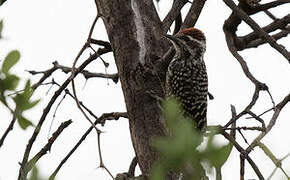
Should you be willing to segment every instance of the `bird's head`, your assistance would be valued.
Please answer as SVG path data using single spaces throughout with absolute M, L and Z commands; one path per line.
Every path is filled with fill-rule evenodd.
M 170 40 L 174 47 L 176 52 L 176 56 L 180 57 L 189 55 L 193 56 L 196 56 L 196 54 L 201 54 L 202 56 L 205 51 L 206 43 L 206 39 L 203 33 L 203 32 L 198 29 L 194 28 L 188 28 L 181 30 L 181 31 L 173 36 L 171 35 L 165 35 L 166 38 Z

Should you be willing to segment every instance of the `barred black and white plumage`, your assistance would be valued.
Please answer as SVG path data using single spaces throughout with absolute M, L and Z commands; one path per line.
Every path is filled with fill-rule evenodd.
M 208 89 L 208 82 L 206 68 L 203 58 L 206 46 L 206 40 L 204 34 L 199 30 L 195 28 L 188 28 L 183 30 L 174 36 L 166 35 L 173 45 L 175 49 L 175 55 L 171 61 L 168 68 L 166 79 L 166 84 L 167 96 L 174 96 L 181 104 L 186 114 L 196 121 L 196 127 L 201 130 L 206 127 L 207 99 Z

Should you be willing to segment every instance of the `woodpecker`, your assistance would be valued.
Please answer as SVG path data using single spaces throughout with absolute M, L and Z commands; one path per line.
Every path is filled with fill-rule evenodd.
M 175 54 L 169 64 L 166 76 L 166 92 L 167 96 L 171 96 L 175 97 L 182 107 L 185 115 L 191 117 L 195 122 L 195 127 L 199 130 L 203 130 L 206 126 L 207 101 L 208 87 L 208 80 L 207 75 L 206 68 L 203 57 L 206 49 L 206 39 L 202 31 L 195 28 L 187 28 L 182 30 L 178 33 L 173 36 L 171 35 L 164 35 L 172 44 L 175 50 Z

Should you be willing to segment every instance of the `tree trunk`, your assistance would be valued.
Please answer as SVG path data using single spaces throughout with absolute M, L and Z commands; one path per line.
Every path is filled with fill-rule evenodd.
M 149 174 L 153 163 L 158 158 L 158 154 L 151 146 L 151 139 L 155 136 L 162 136 L 166 135 L 166 131 L 161 114 L 161 110 L 157 101 L 153 96 L 164 97 L 164 93 L 163 86 L 165 78 L 157 75 L 158 69 L 154 65 L 157 59 L 165 53 L 167 43 L 162 39 L 162 25 L 154 6 L 152 0 L 97 0 L 98 11 L 104 22 L 113 51 L 125 99 L 129 120 L 131 137 L 134 148 L 142 174 Z

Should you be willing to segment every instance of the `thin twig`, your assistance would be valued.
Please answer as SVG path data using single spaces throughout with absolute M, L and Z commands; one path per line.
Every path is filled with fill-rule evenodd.
M 80 73 L 87 79 L 92 78 L 102 78 L 111 79 L 116 83 L 118 82 L 119 78 L 118 73 L 110 74 L 99 73 L 91 72 L 86 70 L 82 70 Z M 72 72 L 72 68 L 70 67 L 65 66 L 61 65 L 56 62 L 55 65 L 57 68 L 58 69 L 62 70 L 65 73 L 70 73 Z
M 264 120 L 262 119 L 254 113 L 252 111 L 248 111 L 249 116 L 250 115 L 262 124 L 262 128 L 260 129 L 265 130 L 266 126 Z
M 76 64 L 80 57 L 87 47 L 89 47 L 91 39 L 92 34 L 96 23 L 100 16 L 98 15 L 97 15 L 90 29 L 89 34 L 87 40 L 87 41 L 83 46 L 77 55 L 74 61 L 73 62 L 71 74 L 72 77 L 74 77 L 74 75 L 77 69 L 76 68 Z M 74 78 L 72 78 L 72 86 L 74 98 L 75 101 L 77 106 L 81 112 L 84 116 L 95 129 L 97 132 L 101 132 L 94 124 L 87 115 L 85 111 L 82 108 L 79 102 L 81 102 L 78 99 L 75 86 Z
M 72 122 L 72 120 L 68 120 L 68 121 L 63 122 L 58 128 L 52 135 L 52 136 L 48 141 L 46 145 L 35 155 L 32 159 L 28 161 L 27 165 L 26 165 L 23 173 L 26 174 L 32 169 L 39 159 L 49 151 L 50 151 L 51 147 L 55 141 L 65 128 L 69 126 Z
M 259 117 L 260 117 L 269 112 L 275 109 L 273 108 L 271 108 L 258 115 L 256 116 Z M 255 118 L 253 117 L 247 117 L 246 119 Z
M 234 128 L 230 127 L 231 128 L 224 128 L 224 130 L 253 130 L 260 131 L 264 131 L 264 128 L 258 127 L 251 127 L 241 126 L 243 127 L 238 127 Z
M 245 159 L 243 155 L 241 153 L 240 156 L 240 180 L 244 180 L 245 166 Z
M 11 112 L 13 113 L 13 115 L 12 119 L 9 125 L 2 136 L 0 140 L 0 149 L 3 144 L 6 138 L 10 131 L 12 131 L 15 123 L 16 122 L 16 118 L 15 113 Z
M 265 14 L 269 16 L 271 19 L 275 21 L 276 20 L 278 19 L 268 10 L 264 10 Z
M 248 153 L 253 150 L 254 147 L 257 146 L 258 142 L 272 129 L 275 124 L 278 117 L 280 113 L 280 112 L 283 108 L 290 100 L 290 94 L 288 94 L 274 109 L 274 114 L 273 114 L 271 119 L 265 130 L 266 131 L 261 132 L 253 141 L 246 150 Z
M 235 139 L 229 135 L 229 134 L 222 130 L 222 127 L 220 127 L 220 133 L 233 144 L 238 151 L 245 157 L 255 172 L 257 176 L 258 176 L 260 180 L 264 180 L 264 178 L 256 164 L 254 162 L 247 153 L 239 144 L 240 143 L 237 143 Z
M 98 135 L 97 141 L 98 141 L 100 163 L 100 167 L 104 168 L 109 174 L 112 178 L 113 180 L 114 178 L 110 172 L 106 167 L 103 162 L 101 153 L 100 142 L 100 136 L 101 132 L 95 125 L 83 109 L 79 102 L 80 102 L 77 96 L 76 87 L 74 80 L 73 78 L 72 81 L 72 87 L 74 98 L 75 101 L 78 108 L 91 125 L 96 131 Z M 90 46 L 91 37 L 96 23 L 100 16 L 98 15 L 97 15 L 92 25 L 88 36 L 87 41 L 84 45 L 82 49 L 80 50 L 73 63 L 72 68 L 71 76 L 74 76 L 74 74 L 76 70 L 76 64 L 82 54 L 85 50 L 86 48 Z
M 93 129 L 93 126 L 90 126 L 86 131 L 75 145 L 69 152 L 62 160 L 60 163 L 51 175 L 49 179 L 53 179 L 57 174 L 61 168 L 66 162 L 70 157 L 76 150 L 86 138 L 90 133 Z M 94 125 L 101 124 L 106 121 L 107 118 L 117 117 L 115 118 L 118 119 L 120 118 L 116 116 L 108 116 L 112 114 L 119 115 L 117 114 L 121 115 L 121 114 L 125 115 L 127 113 L 123 112 L 114 112 L 112 113 L 105 113 L 95 120 Z M 109 115 L 106 115 L 107 114 Z
M 56 113 L 59 107 L 65 98 L 66 96 L 66 92 L 64 95 L 57 105 L 53 114 L 53 116 L 49 127 L 48 136 L 49 138 L 50 133 L 54 120 L 56 116 Z
M 32 89 L 35 90 L 49 77 L 51 76 L 53 72 L 57 70 L 58 69 L 54 66 L 50 69 L 42 72 L 43 75 L 39 81 L 31 86 Z M 39 72 L 33 71 L 28 71 L 29 73 L 33 75 L 38 74 L 39 74 Z
M 249 144 L 247 140 L 241 131 L 241 129 L 238 129 L 238 131 L 241 136 L 247 145 L 248 144 Z
M 100 168 L 104 168 L 111 177 L 113 180 L 114 178 L 114 177 L 111 172 L 107 169 L 103 162 L 102 155 L 101 147 L 101 143 L 100 139 L 101 131 L 97 131 L 97 140 L 99 156 L 100 162 L 99 166 Z

